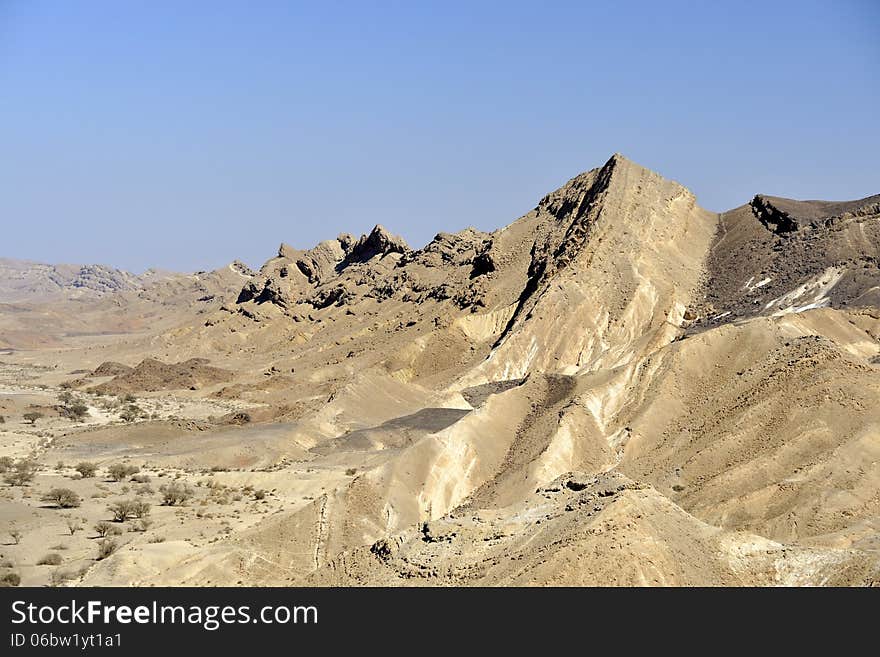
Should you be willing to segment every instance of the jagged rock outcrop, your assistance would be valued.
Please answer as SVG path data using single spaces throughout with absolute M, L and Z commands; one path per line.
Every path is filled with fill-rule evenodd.
M 409 252 L 410 248 L 403 238 L 392 234 L 380 225 L 376 225 L 369 234 L 363 236 L 354 243 L 346 254 L 343 263 L 348 264 L 358 262 L 365 262 L 377 256 L 381 257 L 393 253 L 405 254 Z
M 693 328 L 697 330 L 748 317 L 789 313 L 820 307 L 876 306 L 880 301 L 880 196 L 845 202 L 801 201 L 758 195 L 749 204 L 721 214 L 719 229 L 707 260 L 708 273 L 703 292 L 704 302 L 696 311 L 700 319 Z

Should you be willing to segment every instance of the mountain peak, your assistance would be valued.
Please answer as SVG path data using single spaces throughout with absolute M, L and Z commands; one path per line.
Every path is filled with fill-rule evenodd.
M 402 237 L 393 234 L 380 224 L 376 224 L 370 233 L 361 237 L 352 247 L 346 258 L 346 262 L 364 262 L 378 255 L 383 256 L 393 252 L 403 254 L 411 251 L 410 247 Z

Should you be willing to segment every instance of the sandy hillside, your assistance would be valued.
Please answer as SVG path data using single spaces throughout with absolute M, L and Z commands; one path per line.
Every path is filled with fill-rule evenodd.
M 7 477 L 0 501 L 2 567 L 26 584 L 164 585 L 877 585 L 880 574 L 880 196 L 845 202 L 797 201 L 759 194 L 740 207 L 718 215 L 702 209 L 687 189 L 616 154 L 603 166 L 574 177 L 513 223 L 495 232 L 441 233 L 419 250 L 381 226 L 360 237 L 344 234 L 303 251 L 285 244 L 256 273 L 237 263 L 213 272 L 139 279 L 87 296 L 60 293 L 44 268 L 0 289 L 0 445 Z M 63 509 L 46 494 L 57 487 L 74 491 L 80 503 Z

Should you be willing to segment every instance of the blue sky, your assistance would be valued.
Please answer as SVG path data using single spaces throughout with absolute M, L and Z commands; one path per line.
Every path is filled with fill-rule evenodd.
M 212 269 L 237 258 L 258 266 L 284 241 L 303 248 L 342 232 L 362 233 L 378 221 L 420 247 L 437 232 L 473 226 L 490 231 L 533 208 L 539 198 L 581 171 L 601 165 L 615 151 L 690 187 L 709 210 L 739 206 L 757 192 L 801 198 L 853 199 L 880 191 L 880 1 L 723 2 L 320 2 L 126 1 L 0 0 L 0 255 L 52 262 L 99 262 L 139 271 L 151 265 L 179 270 Z

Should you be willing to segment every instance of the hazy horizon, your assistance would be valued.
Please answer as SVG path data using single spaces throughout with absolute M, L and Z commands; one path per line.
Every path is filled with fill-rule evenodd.
M 259 267 L 283 241 L 303 249 L 343 232 L 362 234 L 378 222 L 420 248 L 439 231 L 495 230 L 529 211 L 543 195 L 616 152 L 693 190 L 701 206 L 717 212 L 739 206 L 758 193 L 796 198 L 851 199 L 880 193 L 880 132 L 877 128 L 880 7 L 871 1 L 753 3 L 695 7 L 682 3 L 630 2 L 607 6 L 470 3 L 368 8 L 358 4 L 308 6 L 282 2 L 262 3 L 256 11 L 228 1 L 208 5 L 22 2 L 0 2 L 0 210 L 4 225 L 0 256 L 48 263 L 105 264 L 139 273 L 150 267 L 179 271 L 211 270 L 236 259 Z

